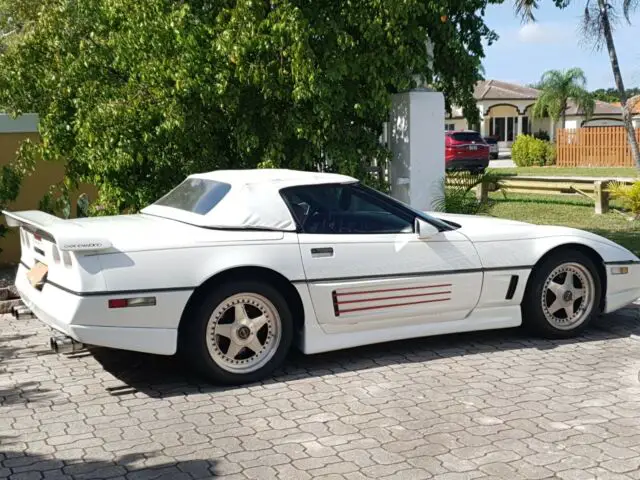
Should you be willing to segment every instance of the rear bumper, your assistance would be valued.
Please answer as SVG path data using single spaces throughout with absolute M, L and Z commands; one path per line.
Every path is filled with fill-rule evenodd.
M 489 157 L 483 158 L 471 158 L 455 159 L 447 160 L 445 164 L 446 169 L 450 170 L 457 169 L 468 169 L 487 168 L 489 164 Z
M 23 302 L 38 319 L 50 327 L 84 344 L 163 355 L 174 355 L 177 347 L 177 329 L 182 311 L 191 292 L 171 292 L 153 293 L 157 298 L 156 307 L 142 307 L 123 309 L 107 309 L 108 295 L 98 295 L 84 296 L 70 293 L 49 283 L 45 284 L 41 291 L 32 287 L 26 276 L 27 269 L 23 264 L 18 269 L 15 284 Z
M 610 264 L 606 265 L 607 275 L 607 289 L 604 313 L 610 313 L 626 306 L 636 301 L 640 296 L 640 264 L 633 263 L 627 264 Z M 613 274 L 613 269 L 617 267 L 626 267 L 629 269 L 627 274 Z

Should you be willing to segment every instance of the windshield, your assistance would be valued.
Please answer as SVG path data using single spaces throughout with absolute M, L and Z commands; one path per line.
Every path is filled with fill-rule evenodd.
M 204 215 L 211 211 L 224 197 L 229 191 L 231 187 L 229 184 L 216 181 L 196 178 L 188 178 L 163 197 L 154 203 L 155 205 L 175 208 L 197 214 Z
M 377 195 L 382 195 L 390 199 L 394 202 L 400 203 L 416 215 L 435 226 L 441 230 L 451 230 L 459 228 L 460 226 L 435 217 L 417 209 L 403 202 L 377 190 L 359 183 L 357 184 L 357 188 L 371 192 Z
M 455 141 L 463 141 L 467 142 L 474 141 L 482 143 L 483 141 L 481 137 L 478 133 L 474 132 L 457 132 L 450 135 Z

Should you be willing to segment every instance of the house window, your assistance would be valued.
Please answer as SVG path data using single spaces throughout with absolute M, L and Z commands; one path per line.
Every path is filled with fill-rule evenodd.
M 455 123 L 445 123 L 445 131 L 454 131 L 455 129 Z

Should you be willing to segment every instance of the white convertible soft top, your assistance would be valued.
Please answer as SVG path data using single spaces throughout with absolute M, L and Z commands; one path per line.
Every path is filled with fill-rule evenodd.
M 197 213 L 156 203 L 142 209 L 141 213 L 165 217 L 204 227 L 232 229 L 265 229 L 289 231 L 295 231 L 296 224 L 280 193 L 281 189 L 294 186 L 351 183 L 358 182 L 355 178 L 338 174 L 280 169 L 248 169 L 246 170 L 221 170 L 191 175 L 185 180 L 194 179 L 211 180 L 229 185 L 230 189 L 212 209 L 204 214 Z

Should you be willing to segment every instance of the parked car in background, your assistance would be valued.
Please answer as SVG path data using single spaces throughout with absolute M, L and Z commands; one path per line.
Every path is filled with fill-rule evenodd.
M 483 138 L 490 148 L 490 159 L 498 159 L 499 155 L 499 149 L 498 142 L 497 138 L 489 136 L 488 136 L 483 137 Z
M 477 131 L 464 130 L 466 131 L 449 131 L 445 132 L 445 168 L 448 170 L 466 170 L 478 173 L 483 173 L 489 164 L 490 147 Z

